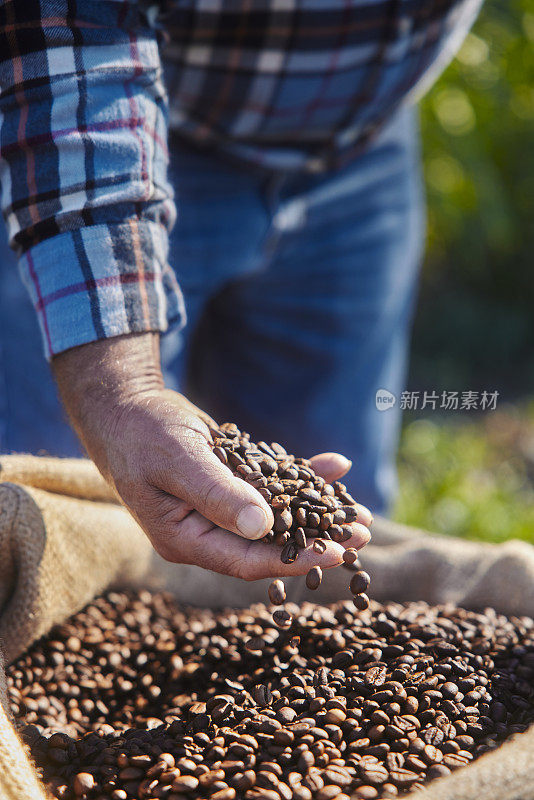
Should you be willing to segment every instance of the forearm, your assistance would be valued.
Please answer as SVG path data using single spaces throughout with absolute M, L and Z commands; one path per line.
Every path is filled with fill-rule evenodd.
M 54 0 L 43 0 L 39 3 L 0 3 L 0 37 L 6 46 L 0 51 L 1 199 L 11 245 L 18 250 L 20 270 L 38 315 L 47 358 L 96 340 L 147 331 L 164 331 L 169 323 L 183 321 L 183 301 L 173 272 L 167 262 L 167 234 L 175 215 L 171 188 L 166 178 L 167 156 L 166 103 L 156 35 L 147 25 L 137 3 L 118 3 L 113 0 L 81 0 L 67 9 L 63 26 L 51 24 L 58 10 Z M 20 71 L 12 69 L 20 58 Z

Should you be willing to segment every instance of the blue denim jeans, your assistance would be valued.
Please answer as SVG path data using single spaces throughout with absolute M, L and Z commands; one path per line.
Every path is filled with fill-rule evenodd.
M 395 456 L 400 418 L 399 406 L 384 412 L 376 408 L 376 390 L 383 388 L 398 394 L 403 388 L 410 325 L 424 232 L 417 124 L 412 110 L 403 110 L 392 121 L 370 148 L 342 172 L 311 176 L 254 171 L 174 143 L 171 148 L 171 177 L 177 193 L 178 221 L 171 235 L 170 258 L 184 293 L 188 322 L 184 330 L 171 330 L 162 337 L 162 358 L 166 384 L 183 392 L 219 420 L 233 420 L 258 439 L 279 440 L 295 453 L 308 455 L 327 450 L 338 450 L 354 461 L 347 483 L 360 500 L 376 511 L 385 511 L 395 489 Z M 43 451 L 59 455 L 76 455 L 81 451 L 61 408 L 41 350 L 36 320 L 14 268 L 14 261 L 3 242 L 0 255 L 0 451 Z

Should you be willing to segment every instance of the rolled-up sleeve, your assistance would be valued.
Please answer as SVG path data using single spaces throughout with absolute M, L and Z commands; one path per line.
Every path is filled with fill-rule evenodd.
M 167 143 L 166 100 L 156 37 L 146 23 L 135 1 L 115 0 L 0 0 L 0 174 L 2 205 L 11 244 L 18 253 L 20 270 L 38 314 L 46 354 L 49 358 L 62 351 L 95 340 L 135 332 L 166 329 L 170 323 L 183 321 L 183 299 L 168 260 L 168 233 L 175 216 L 172 191 L 167 182 Z

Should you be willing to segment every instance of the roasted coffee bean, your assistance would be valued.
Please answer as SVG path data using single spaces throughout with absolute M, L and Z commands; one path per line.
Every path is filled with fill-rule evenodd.
M 439 727 L 431 726 L 422 732 L 421 736 L 426 743 L 438 747 L 442 744 L 445 738 L 444 732 Z
M 286 600 L 286 593 L 284 584 L 282 580 L 278 579 L 273 581 L 270 585 L 268 590 L 268 594 L 270 602 L 274 605 L 282 605 Z
M 370 578 L 367 572 L 361 571 L 356 571 L 352 576 L 350 583 L 350 591 L 355 595 L 362 594 L 366 592 L 370 584 Z
M 293 518 L 291 512 L 287 509 L 276 509 L 274 513 L 274 520 L 273 531 L 276 533 L 283 533 L 289 530 L 293 523 Z
M 347 521 L 345 511 L 338 507 L 336 507 L 335 501 L 333 505 L 334 507 L 330 510 L 332 511 L 333 523 L 337 525 L 342 525 Z
M 385 682 L 387 674 L 387 669 L 385 665 L 370 667 L 365 673 L 364 678 L 365 683 L 372 687 L 382 686 Z
M 318 773 L 314 773 L 308 772 L 308 774 L 303 778 L 302 783 L 314 794 L 324 787 L 324 782 L 322 778 Z M 299 765 L 306 770 L 312 765 L 305 762 L 302 764 L 303 753 L 299 761 Z M 308 755 L 312 755 L 309 752 L 308 750 Z
M 294 518 L 295 522 L 298 526 L 305 527 L 307 524 L 307 513 L 305 507 L 297 507 L 294 513 Z
M 272 694 L 269 688 L 263 684 L 258 684 L 254 689 L 253 694 L 255 701 L 260 705 L 264 706 L 269 705 L 272 700 Z
M 290 495 L 286 494 L 279 494 L 274 496 L 270 504 L 273 510 L 281 510 L 289 508 L 290 502 Z M 270 491 L 268 487 L 266 487 L 268 491 Z
M 307 488 L 303 488 L 298 491 L 298 496 L 303 499 L 312 503 L 316 503 L 321 501 L 321 496 L 320 492 L 319 492 L 314 489 Z
M 283 548 L 281 554 L 281 559 L 282 563 L 287 564 L 292 563 L 296 560 L 298 556 L 298 552 L 299 548 L 294 540 L 290 540 Z
M 343 505 L 341 510 L 345 513 L 345 521 L 349 523 L 355 521 L 358 515 L 358 512 L 354 504 L 354 500 L 352 498 L 349 503 Z M 341 495 L 336 492 L 337 497 L 338 497 L 342 500 Z
M 341 525 L 334 524 L 327 530 L 332 540 L 338 543 L 342 541 L 343 535 L 343 530 Z
M 320 567 L 314 565 L 308 572 L 306 576 L 306 586 L 311 590 L 316 590 L 320 586 L 322 579 L 322 571 Z
M 219 446 L 215 446 L 213 449 L 214 454 L 215 454 L 220 461 L 224 464 L 228 464 L 228 459 L 225 448 Z
M 295 532 L 294 537 L 295 543 L 298 548 L 302 549 L 306 548 L 307 544 L 307 540 L 306 535 L 302 527 L 298 527 Z
M 194 790 L 199 786 L 199 780 L 195 777 L 191 775 L 184 775 L 175 778 L 172 783 L 171 787 L 173 791 L 182 793 L 186 793 Z
M 292 787 L 292 792 L 293 800 L 312 800 L 312 792 L 306 787 L 300 784 Z
M 312 548 L 315 552 L 322 554 L 326 551 L 326 546 L 325 542 L 320 539 L 315 539 Z
M 233 788 L 240 792 L 244 792 L 253 787 L 256 781 L 256 773 L 252 770 L 247 770 L 244 772 L 237 772 L 229 781 Z
M 470 754 L 464 754 L 460 751 L 461 752 L 447 754 L 443 756 L 443 764 L 450 769 L 455 769 L 464 766 L 468 764 L 470 760 Z
M 342 537 L 341 542 L 345 542 L 352 538 L 353 532 L 352 528 L 349 524 L 345 524 L 341 526 L 342 530 Z
M 389 780 L 400 789 L 407 789 L 420 778 L 420 775 L 409 770 L 405 769 L 393 769 L 389 774 Z
M 327 530 L 334 522 L 333 514 L 330 512 L 323 512 L 320 516 L 319 527 L 321 531 Z
M 379 797 L 379 793 L 377 788 L 373 786 L 367 785 L 359 785 L 355 792 L 351 797 L 357 800 L 374 800 Z
M 373 785 L 379 785 L 390 779 L 390 773 L 385 766 L 376 761 L 374 764 L 366 763 L 360 770 L 361 777 L 364 782 Z
M 266 641 L 260 636 L 255 636 L 245 642 L 245 646 L 248 650 L 253 651 L 262 651 L 266 645 Z
M 290 627 L 292 621 L 292 617 L 285 609 L 276 610 L 273 614 L 273 619 L 277 626 L 281 628 L 285 628 Z
M 307 526 L 314 529 L 318 529 L 321 521 L 321 516 L 315 511 L 310 511 L 307 517 Z
M 339 787 L 348 787 L 352 785 L 353 779 L 350 773 L 342 767 L 338 765 L 331 765 L 324 771 L 323 778 L 331 784 L 337 785 Z
M 358 551 L 353 548 L 349 548 L 344 551 L 343 556 L 343 560 L 347 565 L 351 566 L 355 565 L 358 561 Z
M 354 595 L 353 600 L 354 606 L 359 610 L 366 610 L 369 606 L 370 602 L 368 596 L 363 593 L 362 594 Z
M 282 548 L 287 544 L 290 538 L 290 534 L 287 532 L 283 533 L 279 533 L 275 534 L 273 540 L 275 545 Z
M 93 775 L 90 773 L 85 772 L 81 772 L 75 775 L 73 783 L 73 787 L 74 791 L 77 796 L 83 796 L 88 792 L 92 790 L 95 785 L 95 781 Z
M 338 797 L 340 793 L 340 788 L 336 785 L 325 785 L 315 793 L 315 800 L 333 800 L 333 798 Z

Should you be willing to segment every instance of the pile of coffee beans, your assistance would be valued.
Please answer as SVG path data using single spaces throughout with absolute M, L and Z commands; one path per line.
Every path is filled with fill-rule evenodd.
M 214 454 L 236 475 L 258 490 L 273 511 L 274 521 L 273 527 L 263 540 L 273 542 L 281 548 L 281 562 L 288 564 L 298 559 L 299 550 L 306 548 L 309 540 L 313 540 L 313 548 L 318 554 L 325 551 L 324 540 L 330 540 L 340 543 L 348 541 L 353 533 L 350 523 L 356 521 L 358 516 L 357 504 L 343 483 L 336 481 L 330 484 L 316 474 L 309 459 L 296 457 L 288 453 L 283 446 L 275 442 L 268 444 L 262 441 L 256 444 L 250 441 L 250 434 L 240 431 L 235 423 L 223 423 L 219 428 L 211 429 Z M 361 610 L 368 608 L 369 600 L 365 592 L 369 585 L 368 575 L 364 572 L 360 578 L 353 576 L 350 585 L 356 607 Z M 313 590 L 321 586 L 322 572 L 318 566 L 309 571 L 306 580 L 307 587 Z
M 395 797 L 470 763 L 514 732 L 522 732 L 534 718 L 534 621 L 529 618 L 506 618 L 491 610 L 475 613 L 447 606 L 431 607 L 424 603 L 371 603 L 369 610 L 358 612 L 350 600 L 328 607 L 308 603 L 287 606 L 294 620 L 290 631 L 274 627 L 269 608 L 260 604 L 244 610 L 217 612 L 180 609 L 169 596 L 146 592 L 106 594 L 41 640 L 8 669 L 10 705 L 41 773 L 54 796 L 66 800 L 154 800 L 370 800 Z M 253 637 L 262 640 L 262 650 L 254 651 L 247 644 Z

